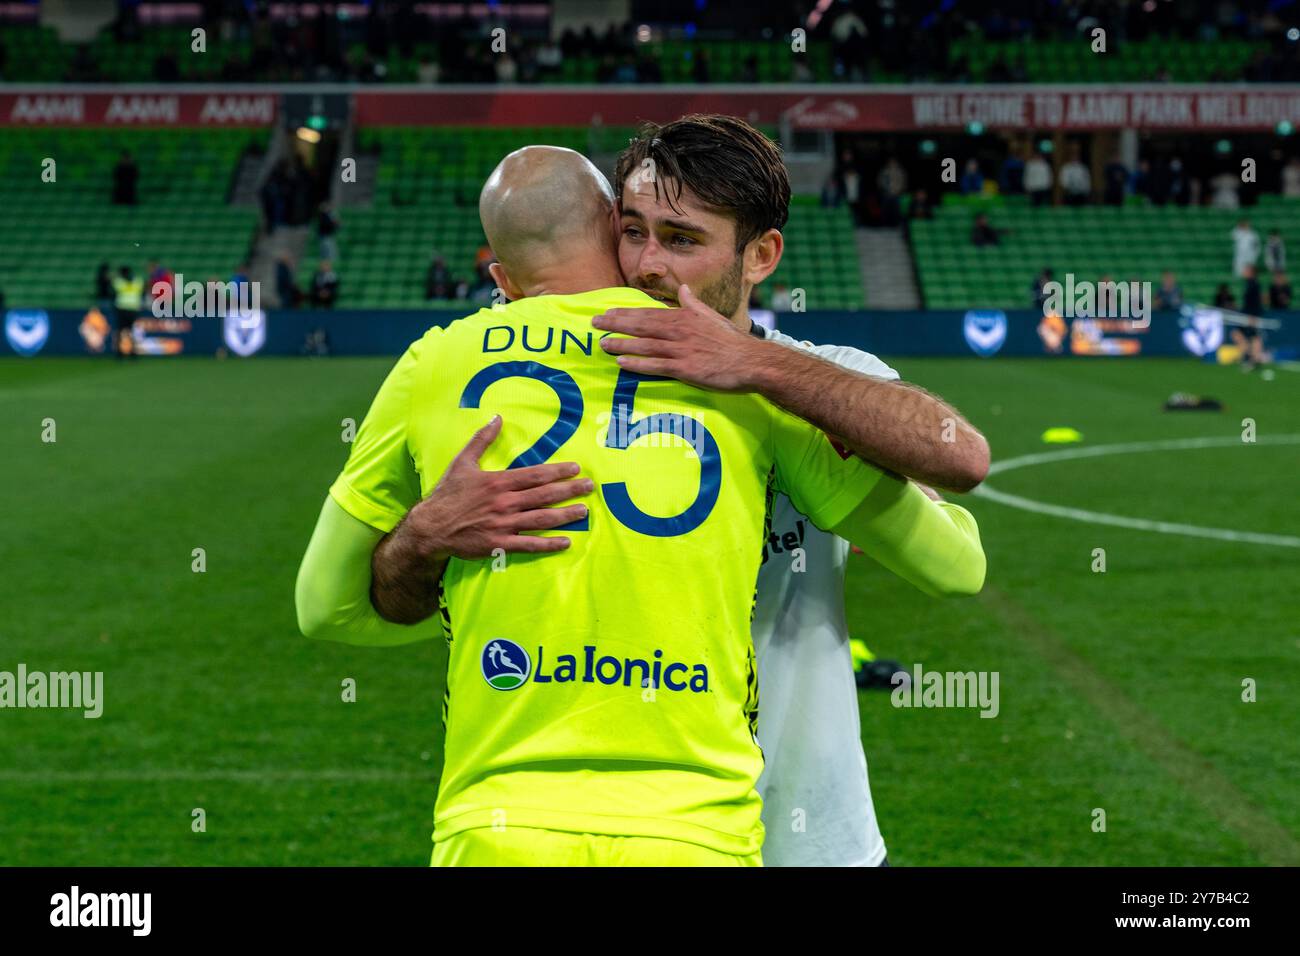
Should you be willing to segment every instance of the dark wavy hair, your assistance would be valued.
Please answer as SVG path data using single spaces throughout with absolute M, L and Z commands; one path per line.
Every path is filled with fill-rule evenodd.
M 656 197 L 660 197 L 660 183 L 665 184 L 664 196 L 671 207 L 686 187 L 707 205 L 735 219 L 737 252 L 769 229 L 782 229 L 788 218 L 791 188 L 779 146 L 750 124 L 738 118 L 720 114 L 691 114 L 664 125 L 644 123 L 619 157 L 615 175 L 615 192 L 621 204 L 626 179 L 639 168 L 653 168 Z

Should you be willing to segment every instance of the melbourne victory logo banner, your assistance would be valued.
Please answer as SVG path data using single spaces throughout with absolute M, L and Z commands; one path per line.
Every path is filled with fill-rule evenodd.
M 242 357 L 249 357 L 261 349 L 266 339 L 267 321 L 265 312 L 258 308 L 244 313 L 226 314 L 223 319 L 224 341 L 233 353 Z
M 8 342 L 15 352 L 23 356 L 32 356 L 39 352 L 48 339 L 50 328 L 49 318 L 44 310 L 26 310 L 14 309 L 7 312 L 5 318 L 5 335 Z
M 971 310 L 966 313 L 963 324 L 963 331 L 966 342 L 976 354 L 985 357 L 995 354 L 1004 344 L 1007 334 L 1007 319 L 1004 312 L 997 310 Z

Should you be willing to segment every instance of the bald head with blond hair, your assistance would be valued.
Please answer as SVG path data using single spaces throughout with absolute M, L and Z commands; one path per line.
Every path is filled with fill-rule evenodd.
M 508 294 L 535 295 L 540 284 L 546 292 L 570 290 L 550 288 L 550 279 L 565 271 L 574 276 L 592 272 L 607 275 L 611 265 L 617 277 L 617 242 L 612 224 L 614 191 L 600 171 L 582 154 L 562 147 L 526 146 L 507 155 L 488 178 L 480 194 L 479 209 L 483 229 L 501 269 L 493 268 L 493 275 Z

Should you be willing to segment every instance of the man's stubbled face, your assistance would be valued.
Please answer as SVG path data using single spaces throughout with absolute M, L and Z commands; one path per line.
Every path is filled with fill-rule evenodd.
M 654 183 L 635 171 L 627 178 L 622 196 L 619 253 L 620 268 L 627 284 L 673 306 L 678 306 L 677 289 L 682 284 L 688 285 L 703 302 L 727 318 L 735 318 L 743 306 L 742 272 L 743 258 L 735 249 L 735 220 L 703 204 L 688 188 L 668 204 L 666 190 L 675 191 L 675 184 L 661 183 L 657 198 Z

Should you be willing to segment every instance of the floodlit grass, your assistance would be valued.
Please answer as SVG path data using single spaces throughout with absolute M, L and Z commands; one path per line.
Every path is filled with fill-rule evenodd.
M 104 671 L 104 715 L 96 721 L 65 710 L 0 710 L 0 865 L 426 864 L 441 751 L 442 642 L 381 650 L 312 643 L 296 633 L 293 578 L 326 489 L 347 454 L 340 420 L 362 417 L 391 360 L 0 360 L 0 492 L 3 496 L 1 669 Z M 1106 527 L 1021 511 L 969 496 L 990 561 L 987 590 L 974 601 L 932 602 L 862 558 L 853 558 L 848 595 L 851 629 L 880 655 L 937 670 L 1000 672 L 1000 715 L 982 720 L 976 710 L 893 709 L 887 693 L 862 694 L 863 734 L 880 822 L 895 864 L 1202 865 L 1296 862 L 1300 837 L 1300 620 L 1300 550 Z M 1274 382 L 1186 360 L 897 360 L 905 377 L 948 397 L 988 434 L 997 460 L 1044 449 L 1038 435 L 1055 424 L 1079 428 L 1089 445 L 1241 433 L 1241 418 L 1255 418 L 1261 444 L 1046 463 L 991 478 L 994 488 L 1052 504 L 1195 525 L 1300 536 L 1296 494 L 1300 446 L 1268 445 L 1268 436 L 1300 433 L 1300 376 L 1279 371 Z M 1215 395 L 1228 406 L 1222 414 L 1164 414 L 1161 403 L 1177 389 Z M 56 420 L 57 443 L 41 443 L 42 419 Z M 1257 681 L 1258 702 L 1242 703 L 1242 679 Z M 191 572 L 193 548 L 205 549 L 207 573 Z M 356 679 L 357 702 L 342 702 L 343 679 Z M 1105 548 L 1107 572 L 1093 573 L 1093 549 Z M 191 831 L 193 809 L 205 810 L 206 833 Z M 1094 809 L 1106 810 L 1106 833 L 1093 832 Z

